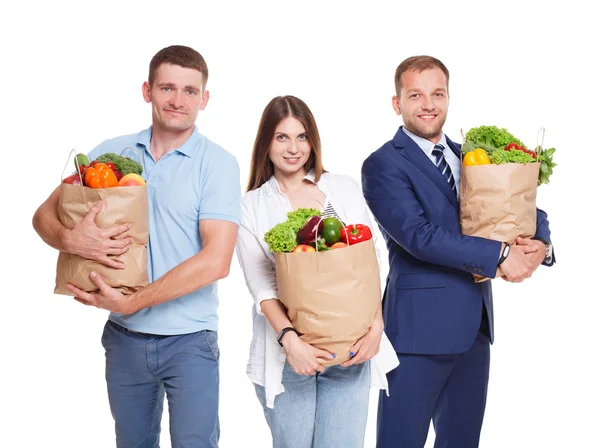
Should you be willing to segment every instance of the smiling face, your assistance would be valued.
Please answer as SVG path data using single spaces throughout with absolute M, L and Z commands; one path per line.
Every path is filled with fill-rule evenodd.
M 143 86 L 143 93 L 145 101 L 152 104 L 152 113 L 153 127 L 170 132 L 181 132 L 193 127 L 197 118 L 199 111 L 205 108 L 209 98 L 209 93 L 203 87 L 203 76 L 200 71 L 171 64 L 162 64 L 156 70 L 152 86 L 146 81 Z
M 437 67 L 421 71 L 409 70 L 401 74 L 401 87 L 399 96 L 394 96 L 392 100 L 394 109 L 398 115 L 402 116 L 405 128 L 411 132 L 434 143 L 438 143 L 442 135 L 442 129 L 446 119 L 449 103 L 447 79 L 443 71 Z
M 299 120 L 291 116 L 281 120 L 276 127 L 269 151 L 269 157 L 274 166 L 275 173 L 288 175 L 296 173 L 300 170 L 306 171 L 304 167 L 311 154 L 311 149 L 304 126 Z

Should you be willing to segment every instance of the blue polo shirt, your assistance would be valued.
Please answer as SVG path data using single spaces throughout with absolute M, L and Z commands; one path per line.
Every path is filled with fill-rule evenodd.
M 105 141 L 89 153 L 90 161 L 107 152 L 119 154 L 127 147 L 135 147 L 141 155 L 144 170 L 142 175 L 147 182 L 149 202 L 149 224 L 148 269 L 150 282 L 154 281 L 179 264 L 198 253 L 202 248 L 202 242 L 199 232 L 199 220 L 212 219 L 229 221 L 239 225 L 241 195 L 239 166 L 234 156 L 198 132 L 196 126 L 193 133 L 181 147 L 171 151 L 156 162 L 150 151 L 152 127 L 137 134 L 123 136 Z M 189 294 L 130 315 L 110 314 L 109 319 L 121 326 L 140 332 L 165 335 L 184 334 L 206 329 L 216 331 L 218 326 L 217 309 L 218 305 L 217 284 L 213 283 Z M 122 154 L 138 161 L 140 157 L 135 150 L 128 149 Z

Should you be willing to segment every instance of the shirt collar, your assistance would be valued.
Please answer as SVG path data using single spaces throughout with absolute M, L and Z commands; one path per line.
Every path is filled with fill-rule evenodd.
M 273 174 L 267 183 L 266 191 L 269 196 L 276 192 L 281 193 L 280 187 L 278 182 L 274 176 Z M 304 178 L 306 180 L 310 181 L 311 183 L 315 183 L 315 174 L 314 170 L 310 170 Z
M 191 157 L 193 151 L 196 146 L 196 144 L 201 137 L 201 134 L 199 133 L 196 125 L 195 125 L 192 133 L 190 136 L 182 146 L 173 150 L 187 156 Z M 148 153 L 150 153 L 150 144 L 152 133 L 152 125 L 147 129 L 142 131 L 138 134 L 136 142 L 136 146 L 145 148 Z
M 403 126 L 402 129 L 421 149 L 426 155 L 430 158 L 435 145 L 434 143 L 426 139 L 416 135 L 408 130 Z M 447 143 L 445 134 L 442 133 L 442 136 L 440 140 L 437 144 L 441 144 L 445 149 L 449 148 Z

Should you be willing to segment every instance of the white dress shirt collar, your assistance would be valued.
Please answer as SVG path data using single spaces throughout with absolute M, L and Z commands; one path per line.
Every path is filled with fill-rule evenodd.
M 432 142 L 409 131 L 403 125 L 402 130 L 416 143 L 427 156 L 427 157 L 431 159 L 434 146 L 437 145 Z M 445 134 L 442 133 L 442 136 L 440 140 L 437 144 L 441 144 L 445 149 L 449 148 L 446 139 Z
M 275 192 L 282 193 L 279 184 L 274 175 L 273 174 L 267 183 L 266 191 L 268 196 L 270 196 Z M 315 182 L 315 174 L 314 170 L 310 170 L 304 177 L 304 180 L 307 180 L 313 183 L 320 184 Z

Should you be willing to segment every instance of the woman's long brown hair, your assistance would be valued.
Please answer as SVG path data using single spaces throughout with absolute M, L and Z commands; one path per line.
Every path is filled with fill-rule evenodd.
M 316 183 L 324 171 L 322 164 L 320 135 L 313 114 L 303 101 L 293 96 L 279 96 L 272 99 L 263 111 L 254 143 L 250 167 L 250 173 L 247 191 L 251 191 L 258 188 L 268 181 L 274 173 L 274 166 L 268 155 L 277 125 L 286 118 L 293 117 L 299 120 L 305 128 L 308 142 L 312 151 L 308 160 L 304 166 L 307 171 L 314 170 Z

